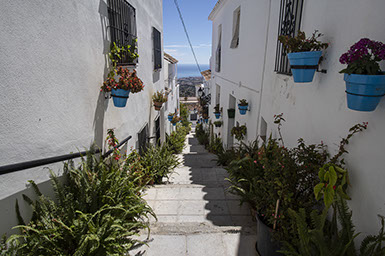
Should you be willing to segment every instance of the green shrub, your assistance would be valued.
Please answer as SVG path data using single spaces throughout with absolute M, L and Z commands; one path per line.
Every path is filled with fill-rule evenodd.
M 221 138 L 216 135 L 211 137 L 210 143 L 208 147 L 209 152 L 216 154 L 219 154 L 223 152 L 224 151 L 223 146 L 223 144 Z
M 146 175 L 152 178 L 153 181 L 157 184 L 161 183 L 163 177 L 168 177 L 172 170 L 176 168 L 179 164 L 176 154 L 175 156 L 166 144 L 159 146 L 154 146 L 152 145 L 148 147 L 146 153 L 140 158 L 141 164 L 145 170 Z
M 176 131 L 173 131 L 170 135 L 166 135 L 166 143 L 170 151 L 175 154 L 181 154 L 185 146 L 185 142 L 186 136 L 189 132 L 189 129 L 190 128 L 179 125 L 177 125 L 177 127 Z
M 30 204 L 33 210 L 31 221 L 26 225 L 19 212 L 18 203 L 16 203 L 16 210 L 20 225 L 16 227 L 21 231 L 21 235 L 13 235 L 8 239 L 9 247 L 1 253 L 8 255 L 124 255 L 131 249 L 142 242 L 133 238 L 141 229 L 149 227 L 146 221 L 149 215 L 154 215 L 153 211 L 141 197 L 143 187 L 136 184 L 136 177 L 127 174 L 120 162 L 99 160 L 94 156 L 89 156 L 76 168 L 71 164 L 65 164 L 64 169 L 65 185 L 61 184 L 55 175 L 51 176 L 52 181 L 55 192 L 55 201 L 41 194 L 36 184 L 30 181 L 38 198 L 34 201 L 24 194 L 23 199 Z
M 200 144 L 205 146 L 206 147 L 210 144 L 209 135 L 204 131 L 203 126 L 202 124 L 198 124 L 196 127 L 196 136 Z

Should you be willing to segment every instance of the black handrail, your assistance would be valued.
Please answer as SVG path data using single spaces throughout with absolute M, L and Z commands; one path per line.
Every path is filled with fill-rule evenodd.
M 0 175 L 2 175 L 19 171 L 27 169 L 41 166 L 54 163 L 68 160 L 78 158 L 87 154 L 87 151 L 83 151 L 81 152 L 75 153 L 58 156 L 41 159 L 29 161 L 13 164 L 2 166 L 0 168 Z M 128 136 L 128 137 L 119 143 L 115 148 L 119 148 L 127 142 L 132 138 L 132 136 Z M 113 148 L 102 155 L 103 159 L 109 155 L 113 152 Z M 96 150 L 91 152 L 93 154 L 97 154 L 102 152 L 101 148 Z

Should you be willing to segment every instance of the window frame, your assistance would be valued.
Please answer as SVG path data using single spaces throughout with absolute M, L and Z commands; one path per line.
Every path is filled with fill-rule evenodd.
M 222 25 L 221 23 L 218 27 L 218 41 L 216 53 L 215 64 L 215 71 L 219 73 L 221 70 L 222 52 L 222 42 L 221 44 L 222 38 Z
M 152 35 L 153 41 L 153 52 L 154 66 L 154 70 L 156 71 L 162 68 L 162 42 L 161 38 L 162 38 L 161 32 L 154 27 L 153 26 L 153 31 Z
M 107 3 L 109 25 L 108 27 L 110 34 L 110 38 L 111 44 L 115 43 L 119 47 L 130 45 L 132 50 L 134 47 L 136 54 L 137 52 L 137 34 L 136 9 L 129 3 L 125 0 L 108 0 Z M 139 62 L 137 57 L 134 61 L 131 60 L 131 56 L 125 56 L 123 55 L 120 60 L 118 60 L 117 66 L 135 65 Z
M 233 28 L 232 39 L 230 44 L 230 48 L 233 49 L 234 49 L 238 48 L 240 39 L 240 27 L 241 11 L 241 7 L 239 6 L 238 8 L 234 10 L 233 15 Z
M 275 65 L 274 71 L 279 74 L 292 75 L 286 51 L 283 47 L 282 43 L 278 39 L 280 35 L 296 36 L 301 26 L 302 15 L 304 0 L 281 0 L 280 8 L 278 31 Z

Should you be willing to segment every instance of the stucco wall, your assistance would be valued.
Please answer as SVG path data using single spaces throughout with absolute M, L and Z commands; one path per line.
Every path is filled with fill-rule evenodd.
M 152 106 L 151 97 L 154 91 L 164 88 L 163 72 L 153 72 L 153 59 L 152 26 L 162 32 L 162 0 L 143 1 L 139 0 L 128 0 L 136 9 L 139 54 L 138 75 L 145 83 L 145 91 L 131 95 L 124 109 L 115 108 L 111 99 L 105 99 L 103 94 L 99 90 L 108 72 L 109 35 L 107 30 L 108 20 L 107 6 L 105 0 L 95 1 L 40 1 L 7 0 L 1 2 L 0 19 L 2 26 L 0 33 L 0 88 L 3 97 L 0 101 L 0 145 L 0 165 L 9 164 L 75 152 L 88 148 L 94 141 L 102 148 L 107 128 L 115 128 L 118 140 L 130 135 L 134 136 L 129 142 L 128 147 L 136 145 L 137 134 L 146 123 L 150 124 L 149 132 L 153 132 L 153 122 L 158 114 Z M 7 208 L 10 201 L 14 207 L 14 197 L 21 197 L 15 193 L 25 189 L 27 181 L 31 179 L 39 183 L 46 181 L 49 177 L 47 169 L 40 167 L 1 176 L 0 183 L 1 210 Z M 0 233 L 15 224 L 15 216 L 0 211 Z M 50 167 L 57 172 L 63 165 L 59 163 Z
M 232 18 L 229 14 L 241 3 L 241 30 L 240 49 L 242 49 L 244 29 L 255 36 L 254 41 L 243 50 L 248 53 L 248 57 L 235 62 L 236 57 L 225 51 L 232 51 L 223 45 L 222 73 L 236 81 L 240 80 L 241 70 L 246 69 L 248 72 L 247 77 L 253 78 L 256 89 L 262 92 L 251 100 L 258 104 L 257 97 L 261 96 L 261 115 L 250 112 L 244 117 L 248 119 L 248 132 L 255 127 L 262 116 L 267 121 L 267 134 L 276 135 L 276 127 L 273 123 L 273 114 L 283 113 L 286 120 L 282 128 L 283 137 L 287 146 L 295 146 L 298 138 L 303 137 L 307 143 L 324 142 L 332 154 L 336 152 L 337 146 L 341 138 L 346 136 L 350 127 L 357 123 L 369 122 L 368 129 L 354 137 L 348 147 L 349 154 L 345 156 L 352 183 L 349 193 L 353 199 L 349 203 L 353 212 L 353 218 L 356 229 L 365 235 L 377 233 L 379 226 L 377 214 L 385 215 L 384 200 L 385 189 L 384 182 L 385 177 L 383 159 L 385 155 L 385 136 L 381 135 L 385 128 L 385 100 L 383 99 L 375 111 L 368 113 L 349 110 L 346 105 L 345 85 L 342 74 L 337 73 L 345 67 L 338 62 L 341 54 L 347 51 L 349 47 L 363 37 L 385 42 L 384 22 L 382 12 L 385 7 L 385 2 L 381 0 L 361 1 L 357 0 L 325 1 L 310 0 L 304 1 L 301 29 L 310 35 L 316 28 L 326 35 L 321 39 L 331 44 L 324 54 L 325 59 L 320 68 L 327 69 L 327 74 L 316 73 L 314 82 L 306 84 L 295 84 L 291 76 L 276 74 L 274 70 L 276 51 L 280 1 L 264 0 L 255 1 L 256 7 L 245 1 L 227 1 L 223 8 L 218 11 L 213 22 L 213 56 L 215 56 L 216 44 L 216 29 L 218 24 L 222 23 L 224 28 L 232 25 Z M 246 15 L 244 9 L 253 13 L 246 24 L 242 21 Z M 248 91 L 241 88 L 236 88 L 237 99 Z M 233 62 L 233 72 L 225 68 L 229 62 Z M 229 42 L 228 35 L 223 34 L 224 42 Z M 220 84 L 217 77 L 212 82 Z M 221 95 L 226 94 L 222 85 Z

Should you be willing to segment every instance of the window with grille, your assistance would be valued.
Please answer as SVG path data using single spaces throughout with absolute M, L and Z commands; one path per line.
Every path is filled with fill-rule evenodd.
M 108 0 L 109 29 L 110 33 L 111 43 L 115 43 L 118 47 L 131 46 L 129 50 L 137 53 L 137 38 L 136 17 L 135 8 L 129 4 L 126 0 Z M 130 53 L 123 53 L 117 65 L 121 66 L 125 65 L 136 64 L 137 62 L 137 58 L 133 58 Z
M 302 12 L 303 4 L 303 0 L 281 0 L 279 22 L 278 32 L 278 36 L 283 35 L 296 36 L 300 28 Z M 283 74 L 291 75 L 290 65 L 289 64 L 286 51 L 283 47 L 282 42 L 281 44 L 278 40 L 277 44 L 275 66 L 275 72 Z
M 148 123 L 138 134 L 138 146 L 139 154 L 142 155 L 146 152 L 148 144 Z
M 155 28 L 153 28 L 153 41 L 154 47 L 153 45 L 154 51 L 154 70 L 157 70 L 162 68 L 162 57 L 161 38 L 161 33 Z

